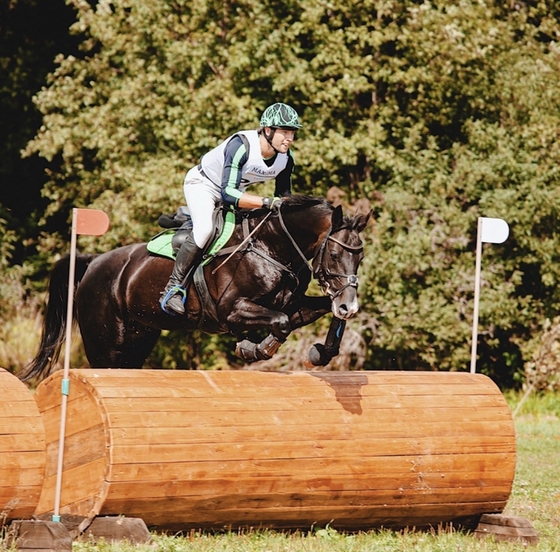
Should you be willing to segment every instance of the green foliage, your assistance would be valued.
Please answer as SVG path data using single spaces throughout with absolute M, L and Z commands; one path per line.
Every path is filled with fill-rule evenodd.
M 15 372 L 24 365 L 31 360 L 32 353 L 38 345 L 40 330 L 40 321 L 37 315 L 37 300 L 27 297 L 26 280 L 26 271 L 20 266 L 9 266 L 16 241 L 15 231 L 7 229 L 6 221 L 0 217 L 0 272 L 3 276 L 0 280 L 0 318 L 3 322 L 0 326 L 0 367 Z
M 533 393 L 527 396 L 519 391 L 509 390 L 504 395 L 507 402 L 515 417 L 523 417 L 533 419 L 547 419 L 560 418 L 560 393 L 551 391 L 541 391 Z
M 296 191 L 325 195 L 333 184 L 341 188 L 350 204 L 367 197 L 374 210 L 375 222 L 369 234 L 361 278 L 362 310 L 357 324 L 370 348 L 365 368 L 430 369 L 458 370 L 468 368 L 473 305 L 476 224 L 478 216 L 503 217 L 511 226 L 511 237 L 503 246 L 484 246 L 478 368 L 504 386 L 519 385 L 529 340 L 539 333 L 544 318 L 551 318 L 560 310 L 558 221 L 560 209 L 557 132 L 560 115 L 558 26 L 560 12 L 553 2 L 498 3 L 487 0 L 448 2 L 348 0 L 235 0 L 225 3 L 212 0 L 102 0 L 94 5 L 84 0 L 71 0 L 78 17 L 72 31 L 84 37 L 80 56 L 60 55 L 48 83 L 35 99 L 44 123 L 26 151 L 52 161 L 53 170 L 43 192 L 49 203 L 44 220 L 69 215 L 71 205 L 103 208 L 111 218 L 112 230 L 101 239 L 81 238 L 83 248 L 100 250 L 144 239 L 157 232 L 156 218 L 183 202 L 181 184 L 184 172 L 223 137 L 240 128 L 255 127 L 262 109 L 276 100 L 296 106 L 304 126 L 294 146 L 297 166 Z M 66 236 L 54 234 L 42 240 L 43 254 L 52 256 L 66 248 Z M 222 363 L 221 358 L 183 351 L 183 357 Z M 188 347 L 200 350 L 216 344 L 197 340 Z
M 532 356 L 526 355 L 529 359 L 526 364 L 525 373 L 525 381 L 524 386 L 527 392 L 550 390 L 560 390 L 560 317 L 555 317 L 552 321 L 548 319 L 545 321 L 542 333 L 536 338 L 530 341 L 527 346 L 528 352 L 532 351 Z
M 53 59 L 55 54 L 61 51 L 69 52 L 75 47 L 76 39 L 68 35 L 68 27 L 74 16 L 73 10 L 65 4 L 65 0 L 0 0 L 0 216 L 5 217 L 10 228 L 15 230 L 25 239 L 25 243 L 19 242 L 13 260 L 19 264 L 27 253 L 33 252 L 34 240 L 39 232 L 37 214 L 44 206 L 40 193 L 42 186 L 46 180 L 44 173 L 47 162 L 37 156 L 22 161 L 20 151 L 35 134 L 41 123 L 41 113 L 33 106 L 32 97 L 44 85 L 46 77 L 55 67 Z
M 202 369 L 207 368 L 216 370 L 228 369 L 240 360 L 231 357 L 235 347 L 235 339 L 230 336 L 204 336 L 198 331 L 194 331 L 186 335 L 181 331 L 170 331 L 164 330 L 154 349 L 146 362 L 146 367 L 154 369 L 160 368 L 183 369 Z
M 12 254 L 16 237 L 14 232 L 7 229 L 6 224 L 6 220 L 0 217 L 0 269 L 4 270 L 9 266 L 9 262 Z

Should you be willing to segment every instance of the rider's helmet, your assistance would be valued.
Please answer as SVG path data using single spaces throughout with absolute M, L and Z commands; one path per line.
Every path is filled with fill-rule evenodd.
M 260 122 L 260 127 L 280 128 L 298 130 L 303 126 L 299 123 L 299 117 L 295 109 L 288 105 L 283 103 L 276 103 L 266 108 L 261 117 Z

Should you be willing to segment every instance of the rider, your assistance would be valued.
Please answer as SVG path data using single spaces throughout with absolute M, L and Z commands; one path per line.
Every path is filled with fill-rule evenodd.
M 190 268 L 196 266 L 201 259 L 204 248 L 214 234 L 213 215 L 216 206 L 222 204 L 249 209 L 255 208 L 278 209 L 283 197 L 291 194 L 291 178 L 294 166 L 294 157 L 289 149 L 300 126 L 298 113 L 290 106 L 283 103 L 276 103 L 266 108 L 261 117 L 259 129 L 240 131 L 229 137 L 202 157 L 199 165 L 190 169 L 184 180 L 184 194 L 194 229 L 187 237 L 177 253 L 175 265 L 160 302 L 162 308 L 167 314 L 180 315 L 185 313 L 186 285 Z M 275 197 L 262 197 L 244 191 L 249 185 L 267 181 L 275 178 Z

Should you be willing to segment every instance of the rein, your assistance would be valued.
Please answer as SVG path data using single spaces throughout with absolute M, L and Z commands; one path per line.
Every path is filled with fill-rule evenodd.
M 257 226 L 249 233 L 244 238 L 237 247 L 233 249 L 222 263 L 215 268 L 211 273 L 214 274 L 237 252 L 246 244 L 248 243 L 252 235 L 256 233 L 260 227 L 264 224 L 271 214 L 271 212 L 269 212 Z
M 289 238 L 294 247 L 310 271 L 312 273 L 312 267 L 310 263 L 303 253 L 285 225 L 280 209 L 278 212 L 280 223 L 284 231 Z
M 327 268 L 323 268 L 323 261 L 326 249 L 327 240 L 333 241 L 348 251 L 358 252 L 363 250 L 363 244 L 356 246 L 352 246 L 337 239 L 332 235 L 332 228 L 320 246 L 318 256 L 317 269 L 313 270 L 312 266 L 305 256 L 285 225 L 283 218 L 280 211 L 278 211 L 279 219 L 283 229 L 307 267 L 318 281 L 324 292 L 334 300 L 348 287 L 358 287 L 359 280 L 357 274 L 344 274 L 332 272 Z M 330 292 L 330 286 L 326 280 L 334 278 L 346 278 L 346 282 L 340 289 L 333 293 Z
M 260 228 L 273 213 L 269 211 L 263 219 L 251 232 L 244 236 L 242 242 L 231 251 L 224 261 L 213 270 L 212 275 L 218 270 L 237 252 L 244 246 L 247 245 L 244 251 L 252 251 L 259 255 L 279 268 L 289 273 L 295 278 L 297 279 L 295 272 L 285 265 L 274 259 L 267 254 L 252 247 L 252 243 L 250 239 Z M 312 266 L 305 256 L 285 225 L 283 218 L 280 211 L 278 211 L 278 215 L 282 229 L 288 237 L 301 258 L 303 259 L 305 265 L 312 273 Z
M 278 216 L 282 229 L 291 242 L 304 264 L 318 281 L 324 292 L 330 296 L 332 300 L 339 296 L 347 287 L 358 287 L 358 278 L 356 274 L 346 274 L 331 272 L 328 268 L 324 268 L 323 265 L 327 242 L 331 241 L 339 245 L 348 251 L 358 252 L 363 250 L 363 245 L 356 246 L 352 246 L 339 240 L 332 235 L 332 228 L 318 248 L 318 254 L 313 257 L 317 259 L 316 270 L 306 257 L 286 226 L 280 210 L 278 210 Z M 245 251 L 252 251 L 281 269 L 287 272 L 297 279 L 295 272 L 285 265 L 274 259 L 267 254 L 252 247 L 251 237 L 257 232 L 270 216 L 273 213 L 269 212 L 257 226 L 249 233 L 244 236 L 244 238 L 212 272 L 213 274 L 218 270 L 237 252 L 246 246 Z M 339 290 L 333 293 L 330 292 L 330 286 L 326 280 L 335 278 L 345 278 L 346 282 Z

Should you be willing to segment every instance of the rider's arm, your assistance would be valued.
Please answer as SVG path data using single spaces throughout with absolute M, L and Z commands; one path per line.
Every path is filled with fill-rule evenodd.
M 248 159 L 248 153 L 245 145 L 239 136 L 234 136 L 228 143 L 225 148 L 224 155 L 224 164 L 221 187 L 221 196 L 224 204 L 248 209 L 255 208 L 261 208 L 263 205 L 263 198 L 259 196 L 240 191 L 239 186 L 241 182 L 242 173 L 241 169 Z
M 263 207 L 263 197 L 252 194 L 247 193 L 243 192 L 238 202 L 238 207 L 246 209 L 250 209 L 259 208 Z
M 224 204 L 229 205 L 240 206 L 239 201 L 244 194 L 239 189 L 242 173 L 241 169 L 248 159 L 248 153 L 245 145 L 239 136 L 234 136 L 226 145 L 224 153 L 224 163 L 221 186 L 221 196 Z
M 278 175 L 275 180 L 275 189 L 274 196 L 279 197 L 289 196 L 291 193 L 292 175 L 294 168 L 295 161 L 292 152 L 288 150 L 288 159 L 286 167 Z

